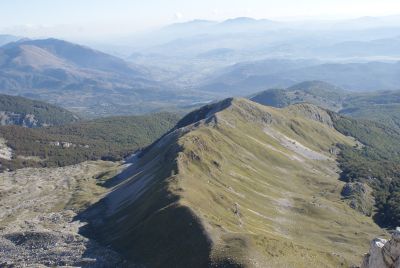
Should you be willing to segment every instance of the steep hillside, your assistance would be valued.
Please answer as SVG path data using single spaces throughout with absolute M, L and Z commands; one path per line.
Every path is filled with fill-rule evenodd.
M 400 130 L 400 91 L 381 91 L 358 93 L 346 91 L 334 85 L 320 81 L 307 81 L 285 89 L 271 89 L 254 94 L 250 99 L 261 104 L 277 107 L 285 107 L 291 104 L 304 102 L 311 103 L 330 110 L 338 112 L 341 114 L 358 119 L 367 119 L 383 123 L 389 126 Z
M 86 68 L 87 73 L 94 72 L 111 72 L 116 75 L 120 75 L 142 77 L 145 75 L 145 70 L 139 69 L 132 64 L 129 64 L 121 59 L 92 49 L 87 47 L 68 42 L 62 40 L 50 39 L 29 40 L 25 39 L 4 45 L 0 50 L 0 61 L 2 69 L 9 69 L 7 68 L 17 69 L 22 71 L 32 69 L 42 70 L 46 68 L 59 70 L 59 75 L 61 75 L 63 69 L 65 74 L 69 73 L 73 74 L 79 67 L 83 72 Z M 49 73 L 50 77 L 53 74 Z
M 342 89 L 331 84 L 320 81 L 307 81 L 292 86 L 286 89 L 271 89 L 258 93 L 251 97 L 251 100 L 261 104 L 277 107 L 284 107 L 295 103 L 308 102 L 337 112 L 343 104 L 344 97 L 349 94 Z
M 354 137 L 360 142 L 362 146 L 354 147 L 343 145 L 340 146 L 341 150 L 338 159 L 339 165 L 341 169 L 341 179 L 347 182 L 350 187 L 361 183 L 369 185 L 373 190 L 374 200 L 376 211 L 374 218 L 376 222 L 383 226 L 391 228 L 400 226 L 400 146 L 399 142 L 400 138 L 400 132 L 381 123 L 364 120 L 356 120 L 334 115 L 334 128 L 344 134 Z M 366 189 L 359 191 L 356 195 L 352 206 L 356 208 L 363 206 Z
M 384 123 L 396 129 L 400 130 L 400 91 L 379 91 L 375 92 L 360 94 L 355 94 L 349 95 L 340 113 L 349 116 L 356 118 L 366 119 L 373 120 L 379 122 Z
M 400 213 L 396 208 L 400 203 L 399 171 L 400 159 L 400 149 L 398 141 L 400 140 L 400 112 L 399 91 L 389 91 L 365 93 L 356 93 L 344 92 L 328 84 L 315 81 L 298 84 L 288 89 L 271 89 L 255 95 L 251 100 L 267 105 L 278 107 L 284 107 L 294 103 L 300 103 L 304 102 L 313 103 L 322 107 L 338 110 L 340 114 L 355 118 L 351 119 L 335 115 L 334 125 L 337 130 L 346 135 L 354 137 L 363 144 L 363 148 L 343 147 L 339 156 L 340 167 L 343 171 L 341 175 L 342 179 L 348 183 L 348 191 L 343 191 L 350 201 L 351 206 L 366 214 L 372 214 L 372 208 L 371 201 L 363 197 L 364 193 L 371 191 L 358 183 L 365 183 L 373 188 L 377 213 L 375 217 L 376 221 L 387 227 L 395 227 L 400 224 Z
M 146 73 L 145 69 L 139 67 L 128 63 L 121 59 L 87 47 L 57 39 L 49 38 L 51 39 L 33 40 L 24 40 L 16 43 L 8 44 L 3 48 L 7 51 L 15 51 L 18 56 L 14 55 L 8 61 L 9 64 L 16 63 L 22 66 L 26 65 L 37 66 L 37 67 L 49 65 L 50 66 L 54 64 L 54 62 L 48 62 L 57 56 L 56 62 L 61 64 L 58 66 L 51 66 L 53 67 L 64 68 L 68 66 L 71 67 L 75 65 L 76 67 L 114 73 L 122 76 L 124 75 L 134 77 L 144 77 Z M 36 60 L 35 56 L 40 56 L 43 53 L 50 53 L 52 57 L 41 57 L 34 62 L 33 60 Z
M 47 39 L 43 40 L 23 40 L 0 47 L 0 92 L 44 100 L 61 106 L 82 114 L 93 117 L 97 116 L 142 113 L 176 105 L 183 101 L 190 103 L 193 97 L 189 91 L 179 92 L 155 81 L 145 67 L 126 62 L 119 58 L 79 45 L 56 39 Z
M 21 97 L 0 94 L 0 125 L 18 125 L 28 127 L 40 127 L 45 126 L 60 125 L 75 122 L 79 120 L 78 116 L 62 108 L 39 101 L 32 100 Z
M 172 128 L 179 119 L 178 115 L 167 113 L 161 113 L 143 116 L 133 116 L 104 118 L 88 121 L 77 122 L 77 123 L 45 128 L 29 129 L 16 126 L 6 126 L 0 127 L 1 147 L 4 153 L 0 157 L 1 168 L 17 169 L 23 167 L 43 167 L 64 166 L 79 163 L 88 160 L 107 159 L 116 160 L 120 160 L 137 150 L 146 146 L 153 142 L 166 132 Z
M 400 130 L 400 103 L 386 104 L 375 104 L 371 103 L 370 105 L 361 106 L 357 106 L 349 108 L 344 109 L 340 111 L 341 114 L 360 119 L 367 119 L 383 123 L 396 129 Z
M 91 233 L 132 260 L 147 267 L 344 267 L 359 264 L 363 253 L 367 251 L 369 239 L 381 230 L 370 219 L 350 208 L 340 195 L 344 183 L 338 180 L 338 169 L 336 161 L 337 144 L 352 146 L 356 144 L 354 140 L 335 130 L 332 115 L 314 105 L 302 104 L 283 109 L 267 107 L 242 99 L 228 99 L 216 104 L 209 105 L 189 114 L 178 123 L 176 128 L 151 146 L 126 170 L 114 178 L 115 190 L 80 216 L 91 221 Z

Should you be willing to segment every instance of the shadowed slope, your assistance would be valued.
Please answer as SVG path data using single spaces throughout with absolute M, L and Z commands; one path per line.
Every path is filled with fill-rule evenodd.
M 219 103 L 205 107 L 181 120 L 177 129 L 165 136 L 151 147 L 140 159 L 124 172 L 124 180 L 100 203 L 87 212 L 87 216 L 103 213 L 105 220 L 92 220 L 92 226 L 105 242 L 119 249 L 127 256 L 150 267 L 326 267 L 348 266 L 359 262 L 372 234 L 380 232 L 379 228 L 368 218 L 349 208 L 339 197 L 343 183 L 338 180 L 338 171 L 333 152 L 337 143 L 352 145 L 355 141 L 335 131 L 329 122 L 329 113 L 315 106 L 303 104 L 283 109 L 270 108 L 242 99 L 229 99 Z

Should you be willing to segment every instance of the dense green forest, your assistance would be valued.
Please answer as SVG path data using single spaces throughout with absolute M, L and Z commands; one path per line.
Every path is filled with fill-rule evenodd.
M 23 117 L 29 114 L 34 116 L 35 120 L 38 120 L 37 125 L 38 127 L 46 125 L 61 125 L 78 121 L 79 118 L 71 112 L 64 109 L 44 102 L 23 98 L 23 97 L 0 94 L 0 111 L 9 112 L 20 115 Z
M 377 212 L 375 216 L 376 223 L 386 227 L 395 227 L 400 225 L 400 134 L 398 131 L 380 123 L 364 120 L 357 120 L 346 118 L 341 116 L 333 115 L 335 128 L 344 134 L 354 137 L 364 145 L 360 147 L 353 147 L 341 145 L 341 152 L 338 159 L 340 167 L 342 171 L 341 176 L 344 181 L 349 182 L 364 182 L 371 186 L 374 191 Z
M 62 166 L 74 164 L 88 160 L 120 160 L 137 150 L 150 144 L 174 126 L 179 119 L 179 116 L 171 113 L 160 113 L 156 114 L 141 116 L 127 116 L 103 118 L 60 126 L 30 129 L 17 126 L 4 126 L 0 127 L 0 136 L 5 138 L 9 147 L 13 150 L 13 159 L 9 160 L 1 160 L 2 167 L 13 170 L 19 168 L 30 166 L 35 167 L 45 167 Z

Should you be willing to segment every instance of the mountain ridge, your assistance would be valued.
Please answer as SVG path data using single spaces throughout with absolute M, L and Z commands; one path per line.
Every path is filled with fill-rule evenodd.
M 191 91 L 182 92 L 178 89 L 172 88 L 155 80 L 147 68 L 132 63 L 128 63 L 121 59 L 84 46 L 56 39 L 44 39 L 42 40 L 22 40 L 18 42 L 10 43 L 0 48 L 0 89 L 4 93 L 14 95 L 21 95 L 30 98 L 44 100 L 69 109 L 80 114 L 85 114 L 89 117 L 105 115 L 116 115 L 127 114 L 129 108 L 131 114 L 138 114 L 150 111 L 159 111 L 166 107 L 175 107 L 187 100 L 197 99 Z
M 100 202 L 81 215 L 91 222 L 91 230 L 105 243 L 110 244 L 138 263 L 153 267 L 169 266 L 174 267 L 232 267 L 262 267 L 267 262 L 273 267 L 280 267 L 284 264 L 307 268 L 309 264 L 332 267 L 342 264 L 358 263 L 370 239 L 369 233 L 380 232 L 370 219 L 363 216 L 340 201 L 340 189 L 343 184 L 338 180 L 337 169 L 331 150 L 336 143 L 354 144 L 354 140 L 344 136 L 322 119 L 327 112 L 313 105 L 300 104 L 289 109 L 279 109 L 263 106 L 244 99 L 231 98 L 218 103 L 201 108 L 197 116 L 193 113 L 182 119 L 173 130 L 155 143 L 125 171 L 115 178 L 119 183 L 114 190 Z M 311 225 L 302 223 L 315 221 L 316 216 L 320 224 L 310 229 Z M 99 222 L 94 215 L 99 213 L 107 216 Z M 345 237 L 341 232 L 343 224 L 347 225 Z M 332 225 L 332 214 L 339 223 Z M 151 257 L 157 253 L 157 260 Z
M 287 88 L 269 89 L 255 94 L 249 99 L 262 104 L 277 107 L 285 107 L 291 104 L 297 103 L 308 102 L 339 113 L 343 115 L 359 119 L 366 119 L 384 123 L 393 128 L 399 130 L 400 122 L 398 115 L 400 108 L 400 91 L 381 91 L 358 93 L 345 90 L 332 84 L 320 81 L 306 81 Z
M 316 80 L 334 84 L 351 91 L 358 92 L 380 90 L 398 90 L 398 74 L 400 66 L 399 62 L 379 62 L 370 60 L 366 62 L 354 63 L 336 63 L 312 61 L 268 59 L 264 60 L 232 65 L 224 68 L 218 73 L 209 77 L 199 86 L 199 90 L 208 91 L 233 92 L 240 95 L 248 95 L 266 88 L 285 88 L 297 83 L 304 81 L 309 81 Z M 274 63 L 280 68 L 276 68 Z M 282 65 L 284 68 L 279 67 Z

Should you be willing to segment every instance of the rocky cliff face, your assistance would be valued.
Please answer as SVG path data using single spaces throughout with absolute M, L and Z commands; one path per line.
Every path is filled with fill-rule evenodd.
M 384 239 L 378 238 L 374 239 L 371 243 L 370 251 L 365 256 L 362 263 L 361 268 L 400 268 L 400 230 L 399 226 L 392 235 L 391 239 L 388 241 Z
M 0 111 L 0 125 L 18 125 L 31 128 L 36 127 L 42 126 L 46 126 L 47 125 L 43 123 L 39 123 L 38 121 L 33 114 L 22 114 L 6 111 Z

